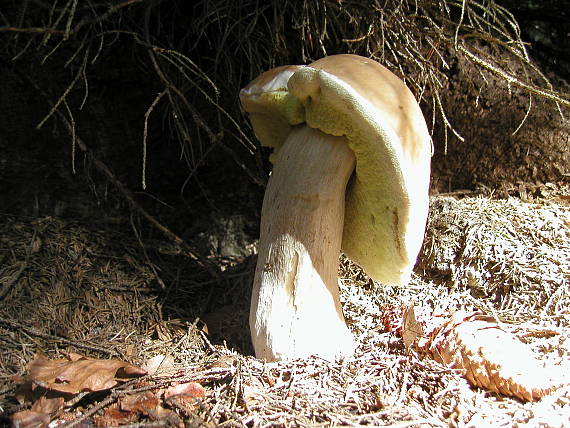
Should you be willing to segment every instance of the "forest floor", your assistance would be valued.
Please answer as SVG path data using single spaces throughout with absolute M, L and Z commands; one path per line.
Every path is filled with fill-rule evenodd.
M 403 340 L 383 324 L 384 312 L 412 304 L 426 311 L 478 310 L 493 317 L 535 352 L 543 363 L 570 370 L 570 197 L 564 192 L 525 202 L 515 198 L 496 200 L 480 197 L 439 196 L 432 198 L 430 218 L 424 246 L 411 283 L 406 288 L 388 287 L 370 281 L 362 271 L 342 257 L 340 283 L 345 317 L 359 344 L 354 355 L 339 363 L 316 358 L 270 363 L 253 358 L 247 322 L 255 256 L 209 259 L 219 267 L 219 278 L 213 278 L 204 267 L 177 252 L 167 241 L 141 242 L 128 221 L 98 223 L 51 218 L 0 216 L 0 417 L 20 427 L 41 426 L 51 420 L 53 426 L 181 426 L 204 427 L 320 426 L 475 427 L 491 426 L 558 427 L 570 426 L 570 382 L 539 400 L 526 402 L 470 386 L 460 370 L 449 368 L 404 346 Z M 56 371 L 69 362 L 73 375 Z M 108 373 L 117 363 L 127 374 Z M 103 366 L 83 357 L 110 360 Z M 81 367 L 70 362 L 88 361 Z M 129 362 L 142 371 L 117 361 Z

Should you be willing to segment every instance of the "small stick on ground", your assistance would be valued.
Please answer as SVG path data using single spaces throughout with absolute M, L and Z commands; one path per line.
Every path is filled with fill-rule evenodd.
M 117 351 L 95 346 L 86 344 L 81 342 L 75 341 L 58 336 L 49 334 L 43 333 L 34 328 L 26 326 L 17 322 L 6 319 L 0 317 L 0 324 L 4 324 L 9 326 L 17 330 L 24 331 L 29 334 L 33 336 L 41 338 L 46 340 L 62 342 L 67 344 L 72 345 L 78 348 L 86 349 L 92 351 L 101 353 L 112 356 L 119 356 L 119 353 Z

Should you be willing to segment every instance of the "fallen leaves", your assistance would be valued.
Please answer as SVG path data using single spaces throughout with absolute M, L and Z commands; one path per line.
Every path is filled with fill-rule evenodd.
M 185 426 L 175 409 L 187 416 L 194 412 L 200 400 L 206 397 L 206 391 L 202 385 L 196 382 L 184 382 L 175 384 L 169 387 L 158 389 L 154 391 L 146 391 L 120 396 L 116 403 L 106 408 L 102 415 L 94 416 L 95 426 L 101 427 L 116 426 L 135 422 L 139 420 L 142 415 L 153 421 L 162 421 L 167 422 L 168 426 Z
M 151 420 L 168 419 L 173 422 L 172 425 L 177 426 L 181 426 L 181 420 L 172 410 L 163 408 L 161 401 L 156 392 L 147 391 L 136 393 L 119 397 L 118 401 L 105 409 L 102 415 L 98 415 L 94 417 L 94 422 L 97 427 L 104 427 L 115 426 L 133 423 L 139 420 L 141 415 L 148 417 Z
M 52 418 L 57 417 L 68 419 L 71 415 L 62 412 L 64 407 L 72 405 L 85 395 L 94 392 L 107 391 L 125 381 L 147 374 L 147 370 L 119 360 L 103 360 L 91 358 L 77 354 L 70 354 L 64 359 L 50 359 L 40 354 L 27 365 L 27 375 L 13 379 L 20 385 L 15 396 L 21 404 L 31 403 L 31 409 L 12 414 L 12 426 L 19 428 L 46 427 Z M 200 401 L 208 395 L 205 389 L 199 382 L 166 382 L 164 386 L 158 384 L 152 385 L 142 379 L 133 385 L 134 389 L 117 392 L 112 404 L 107 404 L 102 413 L 93 416 L 93 423 L 99 427 L 115 426 L 137 422 L 143 417 L 152 421 L 160 420 L 171 426 L 183 426 L 182 420 L 177 412 L 188 415 L 195 411 Z M 172 358 L 161 356 L 149 360 L 144 366 L 155 372 L 160 368 L 174 369 Z
M 184 415 L 189 416 L 194 412 L 198 404 L 198 400 L 206 397 L 206 392 L 201 384 L 194 382 L 189 382 L 171 386 L 166 389 L 163 394 L 166 403 L 167 403 L 172 407 L 179 409 Z
M 291 386 L 298 383 L 299 372 L 284 371 L 276 379 L 260 365 L 257 369 L 264 382 L 235 375 L 241 363 L 232 356 L 224 357 L 191 370 L 176 369 L 172 358 L 164 356 L 151 357 L 142 369 L 119 360 L 98 360 L 72 353 L 68 358 L 51 360 L 41 355 L 28 364 L 28 373 L 16 380 L 21 384 L 17 396 L 21 403 L 31 404 L 28 409 L 12 415 L 12 425 L 19 428 L 46 427 L 51 420 L 76 422 L 81 418 L 86 418 L 85 424 L 103 427 L 152 422 L 156 424 L 181 427 L 190 420 L 202 423 L 204 410 L 218 399 L 218 392 L 205 390 L 203 384 L 233 384 L 240 404 L 249 412 L 268 406 L 272 399 L 269 394 L 279 390 L 280 398 L 296 400 L 297 390 Z M 568 375 L 545 367 L 535 357 L 528 346 L 519 341 L 491 318 L 478 313 L 457 312 L 452 316 L 436 316 L 415 311 L 412 307 L 397 307 L 383 323 L 405 339 L 406 346 L 429 353 L 431 357 L 451 368 L 462 372 L 471 384 L 525 401 L 537 400 L 560 386 L 569 384 Z M 323 387 L 323 380 L 318 380 L 323 371 L 320 365 L 312 376 L 307 365 L 302 365 L 303 376 L 316 379 L 317 389 Z M 127 389 L 123 386 L 105 394 L 89 395 L 94 392 L 107 391 L 127 380 L 134 378 Z M 157 373 L 154 378 L 135 379 L 148 371 Z M 86 403 L 101 402 L 86 411 Z M 420 388 L 409 392 L 415 394 L 428 393 Z M 552 329 L 540 334 L 557 334 Z
M 12 426 L 16 428 L 33 427 L 43 427 L 48 425 L 50 421 L 50 417 L 48 414 L 40 412 L 28 410 L 24 410 L 14 414 L 11 418 Z
M 203 398 L 206 396 L 206 392 L 202 385 L 196 382 L 188 382 L 174 385 L 164 390 L 164 398 L 169 399 L 175 397 L 180 397 Z
M 122 381 L 147 374 L 144 370 L 125 362 L 118 360 L 104 360 L 89 358 L 78 354 L 70 353 L 67 358 L 51 360 L 42 355 L 38 355 L 27 367 L 28 374 L 21 379 L 25 383 L 29 383 L 36 386 L 40 386 L 47 390 L 70 394 L 76 394 L 86 391 L 90 392 L 108 390 Z
M 16 399 L 22 404 L 31 403 L 31 409 L 15 413 L 12 417 L 12 424 L 20 428 L 36 426 L 46 426 L 52 417 L 60 413 L 66 403 L 84 393 L 108 390 L 121 382 L 147 374 L 144 370 L 125 362 L 117 360 L 103 360 L 90 358 L 79 354 L 71 353 L 64 359 L 49 359 L 43 355 L 37 355 L 35 359 L 27 365 L 27 375 L 13 378 L 15 382 L 20 384 L 16 392 Z
M 471 384 L 497 393 L 527 401 L 537 400 L 562 386 L 570 383 L 568 375 L 553 367 L 546 367 L 538 360 L 529 347 L 501 328 L 497 322 L 492 318 L 476 312 L 469 313 L 458 311 L 450 317 L 429 317 L 417 320 L 412 308 L 407 308 L 404 312 L 404 320 L 402 334 L 407 346 L 414 346 L 418 349 L 430 354 L 433 358 L 451 368 L 462 370 L 466 378 Z
M 147 360 L 145 364 L 143 365 L 143 369 L 146 370 L 149 375 L 159 374 L 164 374 L 175 370 L 174 361 L 174 357 L 171 355 L 161 355 L 159 354 Z

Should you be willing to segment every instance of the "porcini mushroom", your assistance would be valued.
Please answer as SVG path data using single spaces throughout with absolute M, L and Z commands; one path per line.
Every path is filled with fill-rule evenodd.
M 377 62 L 357 55 L 336 55 L 323 58 L 307 66 L 283 66 L 263 73 L 240 92 L 241 105 L 248 114 L 257 137 L 262 144 L 274 148 L 273 168 L 263 201 L 258 259 L 254 280 L 250 317 L 251 334 L 256 356 L 269 361 L 315 355 L 330 359 L 350 354 L 354 348 L 353 338 L 345 322 L 339 298 L 338 279 L 338 257 L 341 250 L 376 280 L 386 284 L 403 285 L 408 282 L 422 242 L 427 217 L 431 140 L 423 115 L 412 93 L 401 80 Z

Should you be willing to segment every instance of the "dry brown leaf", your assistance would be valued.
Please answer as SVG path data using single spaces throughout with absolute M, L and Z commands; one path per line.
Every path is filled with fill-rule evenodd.
M 16 388 L 15 397 L 20 404 L 33 403 L 33 411 L 52 414 L 60 408 L 66 398 L 68 399 L 73 396 L 70 394 L 65 394 L 55 391 L 51 391 L 35 383 L 28 381 L 26 381 L 24 377 L 17 376 L 13 377 L 14 382 L 21 384 Z
M 156 409 L 160 405 L 160 401 L 158 397 L 153 393 L 149 391 L 144 392 L 131 395 L 127 395 L 120 398 L 119 405 L 120 409 L 125 412 L 141 413 L 147 415 Z
M 206 391 L 202 385 L 196 382 L 190 382 L 186 383 L 183 383 L 171 386 L 164 391 L 165 400 L 174 396 L 181 395 L 187 396 L 193 398 L 204 398 L 206 395 Z
M 149 415 L 151 420 L 164 422 L 165 425 L 174 427 L 183 428 L 186 426 L 180 417 L 175 411 L 159 406 Z M 197 425 L 189 425 L 192 426 L 199 426 Z
M 415 315 L 414 307 L 411 306 L 404 309 L 403 315 L 402 336 L 405 346 L 407 350 L 416 343 L 423 337 L 424 333 L 422 323 L 417 321 Z
M 199 404 L 198 399 L 205 398 L 206 394 L 206 391 L 200 383 L 192 382 L 174 385 L 163 391 L 164 397 L 168 404 L 180 410 L 186 415 L 191 415 Z
M 50 418 L 48 414 L 33 411 L 29 410 L 24 410 L 16 413 L 11 416 L 11 423 L 13 428 L 41 428 L 45 427 L 49 424 Z
M 64 406 L 65 398 L 61 396 L 54 396 L 41 396 L 35 401 L 33 403 L 31 410 L 35 412 L 42 413 L 50 415 L 54 415 Z
M 46 389 L 39 385 L 29 381 L 25 381 L 24 377 L 16 376 L 12 379 L 20 384 L 16 390 L 15 397 L 20 404 L 32 403 L 30 411 L 36 414 L 42 414 L 49 419 L 60 411 L 63 407 L 65 400 L 73 397 L 72 394 L 63 393 Z M 26 416 L 26 424 L 28 420 Z
M 170 416 L 161 405 L 161 401 L 156 394 L 150 391 L 123 396 L 119 398 L 118 402 L 105 409 L 105 412 L 101 415 L 94 417 L 95 424 L 100 427 L 117 426 L 135 422 L 139 420 L 142 415 L 147 416 L 154 420 L 160 419 L 164 416 L 170 418 Z
M 562 373 L 551 368 L 547 368 L 535 357 L 530 348 L 505 331 L 490 317 L 477 313 L 456 312 L 449 321 L 435 331 L 428 346 L 434 358 L 450 367 L 464 370 L 466 378 L 471 384 L 498 393 L 518 398 L 525 401 L 531 401 L 541 398 L 561 386 L 570 382 Z
M 111 388 L 121 381 L 146 374 L 144 370 L 125 362 L 117 360 L 103 360 L 90 358 L 76 354 L 72 354 L 66 359 L 51 360 L 42 355 L 38 355 L 27 367 L 28 374 L 23 377 L 23 381 L 28 381 L 35 385 L 40 385 L 44 388 L 70 394 L 76 394 L 83 391 L 99 391 Z
M 147 362 L 143 366 L 143 368 L 148 374 L 153 375 L 159 373 L 167 373 L 175 369 L 174 362 L 174 357 L 171 355 L 157 355 L 145 361 Z
M 39 415 L 44 415 L 48 420 L 62 409 L 66 401 L 83 391 L 99 391 L 113 387 L 120 381 L 145 374 L 145 371 L 128 363 L 116 360 L 103 360 L 93 359 L 77 354 L 69 354 L 68 358 L 51 360 L 42 355 L 38 355 L 27 367 L 28 374 L 24 376 L 15 376 L 13 380 L 20 384 L 16 392 L 16 398 L 21 403 L 32 403 L 31 414 L 25 414 L 17 416 L 19 424 L 28 424 L 31 417 L 42 419 Z
M 164 408 L 156 393 L 149 391 L 145 392 L 122 396 L 119 401 L 111 406 L 106 408 L 103 414 L 95 416 L 94 419 L 96 426 L 103 427 L 118 426 L 138 422 L 143 415 L 151 420 L 164 422 L 166 426 L 170 426 L 183 427 L 184 425 L 179 417 L 174 411 Z
M 138 420 L 139 416 L 136 412 L 126 412 L 120 409 L 118 404 L 116 403 L 108 407 L 107 407 L 102 415 L 97 415 L 93 417 L 94 422 L 97 427 L 104 427 L 117 426 L 132 423 Z

